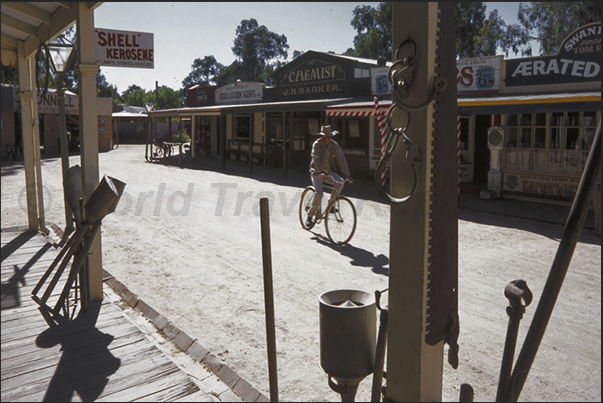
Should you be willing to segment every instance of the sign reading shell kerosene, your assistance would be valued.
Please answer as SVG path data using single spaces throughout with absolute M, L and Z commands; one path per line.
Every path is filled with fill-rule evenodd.
M 507 87 L 519 86 L 542 85 L 591 82 L 601 82 L 601 76 L 600 64 L 601 60 L 601 21 L 583 26 L 570 34 L 561 45 L 557 54 L 552 56 L 525 58 L 506 60 L 506 66 L 505 79 Z

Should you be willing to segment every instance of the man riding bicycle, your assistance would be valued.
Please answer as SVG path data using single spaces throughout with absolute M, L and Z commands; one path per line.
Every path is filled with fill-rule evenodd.
M 314 218 L 319 209 L 323 194 L 323 180 L 334 186 L 329 202 L 336 199 L 343 188 L 345 181 L 335 170 L 337 166 L 351 184 L 353 182 L 346 159 L 339 145 L 334 140 L 333 142 L 331 137 L 339 133 L 336 131 L 332 131 L 330 125 L 321 127 L 320 136 L 313 144 L 312 148 L 310 168 L 311 178 L 316 193 L 310 210 L 306 219 L 306 226 L 311 227 L 314 221 Z

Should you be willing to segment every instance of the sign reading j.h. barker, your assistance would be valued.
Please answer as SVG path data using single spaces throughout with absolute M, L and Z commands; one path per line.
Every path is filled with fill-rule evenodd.
M 99 28 L 95 28 L 96 44 L 96 61 L 99 66 L 132 67 L 137 68 L 154 68 L 154 51 L 153 34 L 149 33 L 126 31 L 121 31 Z
M 572 83 L 595 81 L 601 81 L 601 22 L 584 25 L 570 34 L 561 45 L 557 54 L 552 56 L 525 58 L 506 60 L 506 66 L 505 79 L 507 87 Z

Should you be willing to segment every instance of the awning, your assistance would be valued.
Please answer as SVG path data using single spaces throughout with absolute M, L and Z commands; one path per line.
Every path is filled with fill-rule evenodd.
M 218 106 L 208 106 L 204 107 L 190 107 L 170 109 L 160 110 L 155 110 L 148 112 L 148 116 L 155 119 L 162 118 L 189 118 L 192 116 L 220 116 L 222 107 Z
M 526 111 L 540 113 L 562 112 L 569 111 L 585 111 L 600 110 L 601 106 L 601 92 L 585 92 L 583 93 L 568 93 L 525 95 L 510 95 L 500 94 L 488 97 L 462 98 L 458 98 L 458 107 L 460 115 L 525 113 Z
M 585 93 L 571 93 L 524 95 L 498 95 L 487 97 L 459 98 L 457 102 L 459 115 L 496 114 L 522 113 L 528 110 L 532 112 L 542 112 L 546 113 L 570 111 L 589 111 L 601 109 L 601 92 L 587 92 Z M 327 116 L 341 116 L 345 117 L 364 116 L 376 116 L 375 103 L 364 101 L 326 106 Z M 380 110 L 385 111 L 391 107 L 391 100 L 379 101 Z
M 358 116 L 376 116 L 375 102 L 369 102 L 363 101 L 365 102 L 356 102 L 329 106 L 326 108 L 327 116 L 355 117 Z M 381 112 L 386 112 L 391 106 L 391 100 L 387 100 L 385 101 L 379 101 L 379 108 Z
M 146 119 L 148 117 L 146 113 L 135 113 L 122 111 L 120 112 L 116 112 L 112 113 L 112 118 L 144 118 Z
M 345 102 L 349 102 L 353 98 L 335 98 L 331 99 L 300 100 L 294 101 L 266 102 L 250 104 L 232 105 L 222 105 L 222 110 L 223 114 L 234 114 L 257 113 L 282 112 L 296 112 L 324 111 L 328 106 Z

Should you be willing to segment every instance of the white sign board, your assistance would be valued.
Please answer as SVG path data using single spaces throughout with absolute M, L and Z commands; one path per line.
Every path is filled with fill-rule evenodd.
M 380 95 L 391 94 L 389 81 L 388 76 L 389 68 L 385 67 L 381 67 L 377 68 L 371 68 L 371 79 L 372 95 Z
M 96 45 L 96 63 L 100 66 L 130 67 L 139 68 L 154 68 L 154 49 L 153 34 L 149 33 L 126 31 L 122 31 L 99 28 L 95 28 Z
M 456 61 L 457 77 L 457 93 L 463 93 L 467 94 L 476 93 L 495 93 L 499 91 L 500 75 L 500 69 L 502 56 L 490 56 Z
M 243 82 L 239 81 L 239 82 L 218 88 L 215 93 L 215 104 L 231 104 L 240 103 L 261 102 L 263 98 L 263 85 L 257 83 Z

